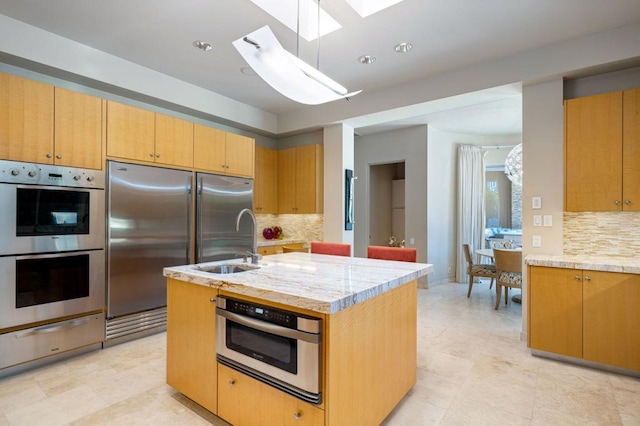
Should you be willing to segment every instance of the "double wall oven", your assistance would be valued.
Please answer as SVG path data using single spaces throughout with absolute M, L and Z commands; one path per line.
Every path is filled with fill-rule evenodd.
M 105 176 L 103 171 L 8 161 L 0 161 L 0 279 L 0 369 L 85 346 L 102 342 L 104 338 L 105 273 Z
M 230 298 L 219 296 L 216 301 L 216 339 L 217 361 L 308 402 L 319 404 L 321 400 L 321 331 L 322 323 L 321 319 Z

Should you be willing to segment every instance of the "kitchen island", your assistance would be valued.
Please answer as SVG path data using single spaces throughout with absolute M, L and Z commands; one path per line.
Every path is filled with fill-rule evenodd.
M 193 265 L 165 268 L 164 273 L 168 278 L 167 375 L 168 384 L 217 415 L 233 424 L 264 424 L 266 418 L 273 424 L 303 423 L 332 425 L 351 424 L 379 424 L 415 384 L 416 376 L 417 279 L 431 272 L 432 265 L 302 253 L 290 253 L 270 256 L 262 260 L 260 268 L 232 274 L 215 274 L 202 271 L 215 264 Z M 224 297 L 290 312 L 321 320 L 321 361 L 319 371 L 321 398 L 319 403 L 309 403 L 249 376 L 216 362 L 216 298 Z

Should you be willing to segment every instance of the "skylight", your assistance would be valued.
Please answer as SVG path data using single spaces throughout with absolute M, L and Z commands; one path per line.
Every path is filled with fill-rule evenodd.
M 255 4 L 276 19 L 292 30 L 297 33 L 298 13 L 298 0 L 250 0 Z M 316 39 L 318 35 L 318 3 L 313 0 L 300 0 L 300 36 L 308 41 L 312 41 Z M 340 24 L 320 7 L 320 37 L 341 28 Z
M 401 2 L 402 0 L 345 0 L 360 16 L 364 18 L 377 12 Z

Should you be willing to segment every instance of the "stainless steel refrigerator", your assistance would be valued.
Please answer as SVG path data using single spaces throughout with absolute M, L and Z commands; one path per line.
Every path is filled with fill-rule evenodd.
M 162 273 L 164 267 L 188 264 L 194 259 L 198 262 L 232 258 L 251 250 L 253 228 L 248 218 L 242 218 L 240 232 L 235 231 L 236 215 L 244 208 L 252 208 L 253 180 L 199 173 L 194 176 L 193 172 L 109 161 L 107 193 L 107 305 L 106 346 L 166 329 L 166 279 Z M 193 228 L 193 217 L 197 226 Z

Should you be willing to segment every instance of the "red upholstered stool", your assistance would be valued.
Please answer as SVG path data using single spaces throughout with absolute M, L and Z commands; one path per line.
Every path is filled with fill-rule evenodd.
M 374 259 L 391 260 L 410 262 L 416 262 L 417 254 L 417 250 L 413 248 L 387 247 L 385 246 L 368 246 L 368 258 Z
M 311 253 L 344 256 L 351 257 L 351 244 L 339 243 L 317 242 L 311 242 Z

